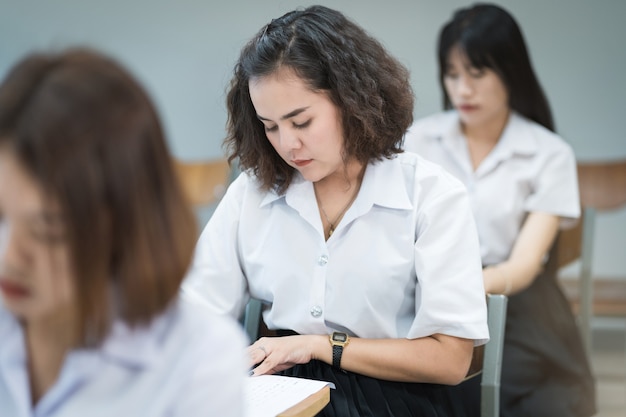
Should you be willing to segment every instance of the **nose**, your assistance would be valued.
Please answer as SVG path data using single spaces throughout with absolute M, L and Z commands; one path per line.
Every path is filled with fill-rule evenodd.
M 468 96 L 472 94 L 474 90 L 472 78 L 466 75 L 462 75 L 458 77 L 457 84 L 457 90 L 459 95 L 464 96 Z
M 295 149 L 299 149 L 303 143 L 300 140 L 298 133 L 295 129 L 291 128 L 284 128 L 280 130 L 280 143 L 282 148 L 288 151 Z

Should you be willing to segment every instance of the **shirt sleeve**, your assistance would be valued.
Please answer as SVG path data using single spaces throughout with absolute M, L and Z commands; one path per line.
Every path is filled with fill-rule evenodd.
M 543 212 L 553 214 L 561 217 L 561 228 L 573 227 L 580 214 L 580 205 L 576 163 L 574 154 L 570 147 L 563 144 L 548 154 L 542 159 L 532 193 L 526 200 L 524 209 L 528 212 Z
M 488 340 L 487 313 L 478 238 L 475 224 L 466 190 L 461 183 L 445 175 L 449 189 L 436 195 L 424 197 L 426 201 L 418 212 L 415 249 L 415 266 L 418 283 L 416 290 L 416 316 L 409 333 L 410 338 L 423 337 L 438 333 L 475 340 L 475 345 L 485 344 Z
M 239 258 L 238 245 L 239 219 L 241 212 L 241 203 L 247 183 L 246 179 L 247 175 L 243 173 L 233 182 L 220 202 L 211 218 L 202 232 L 196 246 L 193 262 L 182 286 L 182 297 L 188 301 L 202 303 L 215 313 L 229 315 L 237 319 L 241 317 L 249 298 L 245 276 L 242 270 Z
M 245 416 L 245 387 L 246 369 L 248 361 L 245 351 L 245 338 L 235 322 L 228 317 L 216 316 L 207 312 L 202 320 L 195 320 L 197 326 L 192 342 L 187 344 L 184 353 L 185 371 L 179 393 L 170 415 L 174 417 L 208 417 L 212 416 L 241 417 Z

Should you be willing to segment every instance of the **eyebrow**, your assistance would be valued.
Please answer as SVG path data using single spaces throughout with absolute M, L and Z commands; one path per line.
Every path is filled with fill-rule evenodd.
M 305 107 L 304 107 L 296 109 L 280 117 L 280 120 L 285 120 L 295 116 L 303 112 L 309 108 L 309 106 Z M 263 117 L 257 114 L 257 118 L 263 121 L 270 121 L 272 120 Z

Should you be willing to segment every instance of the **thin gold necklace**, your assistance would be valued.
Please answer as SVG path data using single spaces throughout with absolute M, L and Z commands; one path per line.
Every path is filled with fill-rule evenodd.
M 327 241 L 336 229 L 336 227 L 341 220 L 348 209 L 352 204 L 355 200 L 359 192 L 362 182 L 364 170 L 362 170 L 357 180 L 359 185 L 356 187 L 354 192 L 347 204 L 346 204 L 333 221 L 332 222 L 323 207 L 318 197 L 317 192 L 315 194 L 318 205 L 321 211 L 329 225 L 329 230 L 326 237 Z
M 358 193 L 358 188 L 346 205 L 337 216 L 334 221 L 331 221 L 324 209 L 322 205 L 318 202 L 320 209 L 322 213 L 326 219 L 329 225 L 329 231 L 328 229 L 327 240 L 332 235 L 336 228 L 338 224 L 347 210 L 355 200 Z

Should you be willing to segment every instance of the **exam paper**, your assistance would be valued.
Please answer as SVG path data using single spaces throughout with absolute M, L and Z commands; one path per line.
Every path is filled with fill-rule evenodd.
M 260 375 L 247 378 L 245 390 L 245 399 L 246 417 L 274 417 L 292 407 L 323 388 L 328 385 L 334 385 L 327 382 L 294 377 L 274 375 Z

